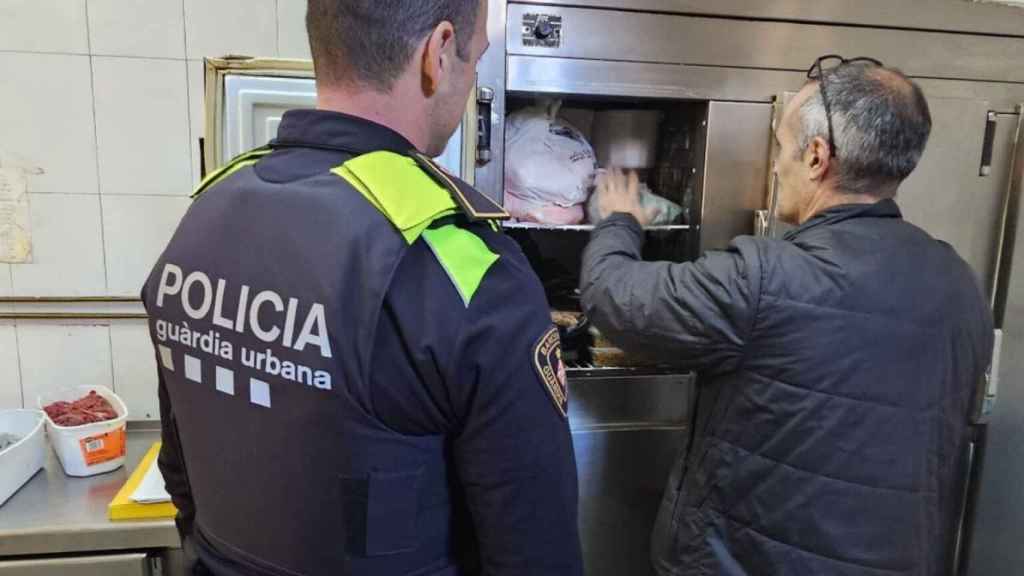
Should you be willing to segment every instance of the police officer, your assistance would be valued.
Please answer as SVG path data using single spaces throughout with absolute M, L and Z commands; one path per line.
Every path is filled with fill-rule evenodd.
M 275 141 L 234 161 L 202 182 L 195 201 L 150 276 L 143 292 L 158 364 L 163 443 L 159 463 L 177 508 L 182 537 L 195 547 L 199 570 L 218 575 L 581 574 L 574 456 L 566 418 L 567 402 L 559 345 L 542 288 L 516 244 L 498 231 L 503 208 L 432 163 L 458 124 L 474 80 L 475 64 L 486 49 L 486 2 L 479 0 L 309 0 L 307 24 L 317 76 L 319 109 L 287 112 Z

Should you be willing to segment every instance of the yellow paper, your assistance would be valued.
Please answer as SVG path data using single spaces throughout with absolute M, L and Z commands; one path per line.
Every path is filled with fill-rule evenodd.
M 127 481 L 108 506 L 108 516 L 110 520 L 166 519 L 174 518 L 178 512 L 173 504 L 168 502 L 164 503 L 142 504 L 134 502 L 131 497 L 145 476 L 150 467 L 155 465 L 161 446 L 161 442 L 156 442 L 149 450 Z

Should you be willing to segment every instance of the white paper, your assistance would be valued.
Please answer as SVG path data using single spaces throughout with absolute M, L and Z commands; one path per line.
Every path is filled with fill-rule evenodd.
M 26 172 L 21 168 L 0 167 L 0 263 L 28 263 L 32 261 L 32 246 L 30 228 L 30 210 L 27 189 Z
M 167 502 L 171 501 L 170 495 L 166 492 L 164 479 L 157 464 L 156 459 L 154 459 L 139 485 L 130 497 L 134 502 L 142 504 L 147 504 Z

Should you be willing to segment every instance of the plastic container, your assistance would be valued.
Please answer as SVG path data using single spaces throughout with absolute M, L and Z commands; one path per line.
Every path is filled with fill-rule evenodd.
M 126 421 L 128 412 L 125 403 L 111 390 L 102 386 L 80 386 L 58 390 L 39 397 L 38 402 L 40 409 L 56 401 L 65 401 L 69 402 L 80 399 L 93 391 L 107 399 L 119 416 L 112 420 L 72 427 L 58 426 L 46 415 L 47 432 L 51 443 L 66 474 L 70 476 L 83 477 L 105 473 L 120 468 L 124 464 L 126 449 Z
M 39 471 L 44 465 L 46 457 L 46 448 L 44 431 L 45 413 L 33 410 L 1 410 L 0 415 L 0 434 L 11 434 L 21 439 L 0 452 L 0 507 L 4 503 Z

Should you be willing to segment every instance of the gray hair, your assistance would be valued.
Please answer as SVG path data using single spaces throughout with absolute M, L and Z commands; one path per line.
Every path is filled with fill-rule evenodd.
M 849 64 L 824 72 L 824 79 L 833 124 L 837 183 L 837 188 L 843 192 L 884 196 L 892 196 L 898 187 L 915 169 L 925 149 L 932 126 L 929 106 L 920 88 L 899 70 L 861 64 Z M 828 126 L 826 112 L 820 89 L 804 103 L 800 109 L 801 133 L 798 141 L 801 154 L 817 136 L 828 140 Z

